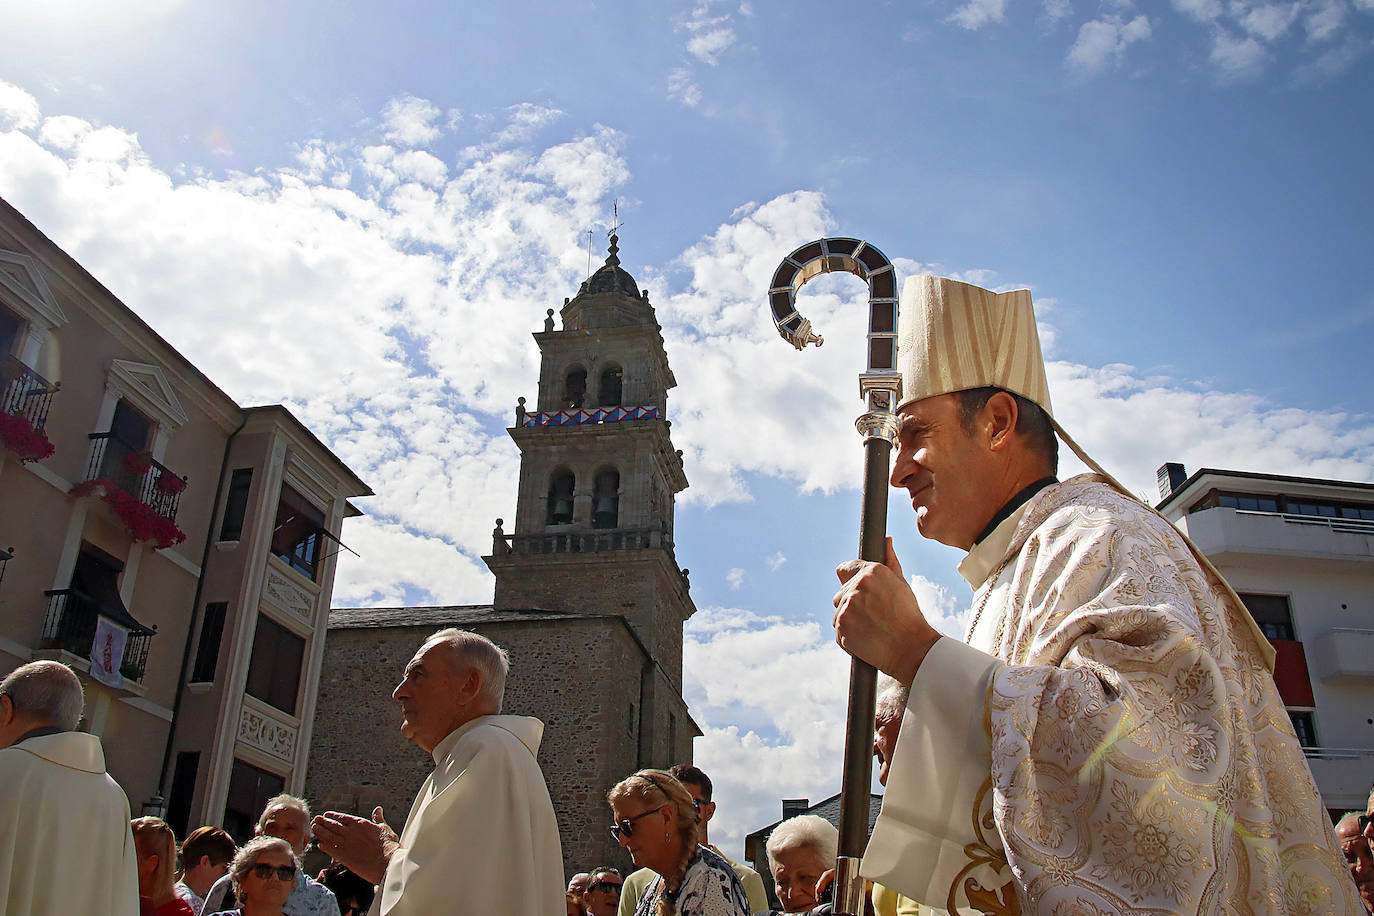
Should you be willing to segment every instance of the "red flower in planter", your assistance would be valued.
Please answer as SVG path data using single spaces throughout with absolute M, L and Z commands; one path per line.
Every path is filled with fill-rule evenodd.
M 139 476 L 147 472 L 152 466 L 153 460 L 151 454 L 146 450 L 141 450 L 127 455 L 124 459 L 123 464 L 124 468 L 128 473 Z
M 156 480 L 155 485 L 159 490 L 169 494 L 178 494 L 182 492 L 186 489 L 187 484 L 186 480 L 168 471 L 163 471 Z
M 123 490 L 111 479 L 101 477 L 80 483 L 70 491 L 73 496 L 81 497 L 100 492 L 101 498 L 111 506 L 135 542 L 150 541 L 155 543 L 157 549 L 165 549 L 185 541 L 187 536 L 172 520 Z
M 20 414 L 0 412 L 0 443 L 18 456 L 21 462 L 25 462 L 45 459 L 54 453 L 55 447 L 42 430 L 36 430 L 30 421 Z

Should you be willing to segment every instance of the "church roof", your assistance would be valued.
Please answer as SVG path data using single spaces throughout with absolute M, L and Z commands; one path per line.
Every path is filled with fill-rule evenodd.
M 490 605 L 470 605 L 466 606 L 438 606 L 363 608 L 332 608 L 329 617 L 329 629 L 359 629 L 419 626 L 439 627 L 453 625 L 474 625 L 486 623 L 497 623 L 600 618 L 607 615 L 599 613 L 577 613 L 531 609 L 497 609 Z
M 618 255 L 618 235 L 611 235 L 609 253 L 604 265 L 595 272 L 585 283 L 579 294 L 594 294 L 612 292 L 620 292 L 638 299 L 641 295 L 637 282 L 621 265 Z

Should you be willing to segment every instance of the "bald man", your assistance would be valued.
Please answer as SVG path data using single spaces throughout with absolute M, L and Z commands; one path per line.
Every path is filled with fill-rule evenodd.
M 139 911 L 136 857 L 130 825 L 128 797 L 106 772 L 102 745 L 97 737 L 75 731 L 83 710 L 84 696 L 79 678 L 68 667 L 52 661 L 36 661 L 17 668 L 0 681 L 0 801 L 0 903 L 0 916 L 68 916 L 79 913 L 137 916 Z

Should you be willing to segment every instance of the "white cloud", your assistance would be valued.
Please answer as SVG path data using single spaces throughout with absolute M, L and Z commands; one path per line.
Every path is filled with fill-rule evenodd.
M 675 30 L 687 33 L 686 51 L 693 57 L 711 66 L 717 66 L 722 54 L 737 42 L 738 38 L 733 27 L 733 12 L 721 8 L 726 5 L 716 0 L 707 0 L 696 6 L 676 23 Z M 737 9 L 742 15 L 751 15 L 752 11 L 747 5 Z
M 726 581 L 732 590 L 738 590 L 743 583 L 746 576 L 746 571 L 741 568 L 733 568 L 728 570 L 725 576 Z
M 718 65 L 721 54 L 736 42 L 737 37 L 733 29 L 726 27 L 717 27 L 697 32 L 691 36 L 686 45 L 688 52 L 698 59 L 712 66 Z
M 691 71 L 686 68 L 677 68 L 669 73 L 667 84 L 669 98 L 680 102 L 687 107 L 692 108 L 698 107 L 702 100 L 702 92 L 700 88 L 693 80 Z
M 390 99 L 382 111 L 382 122 L 387 139 L 402 146 L 418 146 L 433 142 L 441 132 L 434 122 L 439 118 L 441 111 L 433 102 L 410 95 Z
M 9 129 L 30 130 L 39 124 L 40 108 L 35 97 L 21 88 L 8 82 L 0 81 L 0 129 Z
M 1211 62 L 1220 72 L 1220 76 L 1224 82 L 1238 82 L 1256 78 L 1264 68 L 1268 55 L 1262 44 L 1252 37 L 1237 37 L 1224 28 L 1218 28 L 1215 34 L 1213 47 L 1209 58 Z
M 742 610 L 714 607 L 700 610 L 684 629 L 684 692 L 703 735 L 695 742 L 694 761 L 712 777 L 718 812 L 711 825 L 711 840 L 736 858 L 742 851 L 745 834 L 778 818 L 781 797 L 808 797 L 815 802 L 838 791 L 846 711 L 849 657 L 835 645 L 830 627 L 813 621 L 791 622 Z M 758 773 L 769 773 L 767 793 L 759 791 Z
M 1328 40 L 1337 34 L 1346 21 L 1347 5 L 1339 0 L 1328 0 L 1315 6 L 1304 20 L 1304 26 L 1309 42 L 1322 42 Z
M 968 30 L 976 30 L 990 23 L 998 23 L 1003 21 L 1005 13 L 1005 0 L 969 0 L 946 19 Z
M 1174 8 L 1185 15 L 1199 22 L 1206 23 L 1214 21 L 1222 15 L 1223 7 L 1219 0 L 1171 0 Z
M 1128 46 L 1135 42 L 1148 39 L 1152 33 L 1148 18 L 1142 15 L 1124 23 L 1119 17 L 1113 16 L 1084 23 L 1080 28 L 1078 36 L 1066 59 L 1068 65 L 1089 73 L 1099 72 L 1109 65 L 1119 64 Z
M 770 570 L 775 572 L 788 562 L 788 558 L 779 551 L 766 558 L 766 562 Z
M 965 606 L 945 587 L 923 576 L 916 574 L 909 577 L 912 589 L 916 596 L 918 604 L 927 620 L 943 634 L 962 640 L 966 631 L 968 618 L 971 608 Z
M 1302 11 L 1303 5 L 1295 2 L 1265 4 L 1251 8 L 1239 17 L 1239 23 L 1248 33 L 1265 42 L 1272 43 L 1285 34 Z
M 1071 0 L 1044 0 L 1043 5 L 1046 19 L 1052 24 L 1056 23 L 1072 14 L 1073 10 Z

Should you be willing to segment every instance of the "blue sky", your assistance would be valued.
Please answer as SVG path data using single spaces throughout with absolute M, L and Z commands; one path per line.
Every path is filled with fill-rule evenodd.
M 0 192 L 242 402 L 287 402 L 379 492 L 345 535 L 364 557 L 341 561 L 336 603 L 486 603 L 492 584 L 480 560 L 495 516 L 511 517 L 518 456 L 503 431 L 517 395 L 534 395 L 538 353 L 528 335 L 586 274 L 588 228 L 600 263 L 613 200 L 620 201 L 622 260 L 654 299 L 679 383 L 668 405 L 692 485 L 678 506 L 678 552 L 701 612 L 688 627 L 688 696 L 705 731 L 696 756 L 722 787 L 717 839 L 731 843 L 775 817 L 779 796 L 823 797 L 836 791 L 846 660 L 828 641 L 832 568 L 856 549 L 860 452 L 852 427 L 862 355 L 862 286 L 846 276 L 811 283 L 799 303 L 828 339 L 824 349 L 797 355 L 774 336 L 762 299 L 771 270 L 792 247 L 823 235 L 857 235 L 881 247 L 905 275 L 924 270 L 1035 294 L 1058 416 L 1097 459 L 1146 496 L 1160 462 L 1374 480 L 1374 428 L 1366 363 L 1374 335 L 1370 167 L 1374 16 L 1372 0 L 1175 0 L 1171 3 L 985 0 L 835 5 L 814 3 L 211 4 L 189 0 L 131 0 L 114 11 L 88 0 L 54 0 L 13 10 L 0 42 Z M 925 607 L 953 633 L 969 600 L 953 551 L 917 540 L 905 501 L 893 499 L 890 524 Z

